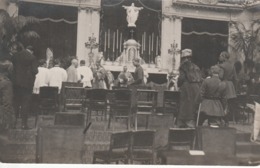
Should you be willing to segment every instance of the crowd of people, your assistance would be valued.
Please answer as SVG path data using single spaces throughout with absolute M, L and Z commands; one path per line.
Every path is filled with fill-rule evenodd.
M 58 87 L 60 94 L 62 86 L 62 82 L 71 82 L 82 83 L 84 88 L 93 88 L 110 89 L 114 86 L 122 87 L 126 87 L 130 85 L 145 85 L 149 76 L 147 72 L 143 69 L 139 58 L 136 58 L 132 61 L 135 68 L 133 75 L 128 71 L 127 66 L 124 66 L 122 71 L 115 80 L 111 72 L 106 70 L 101 64 L 101 58 L 94 63 L 88 66 L 84 60 L 71 59 L 70 66 L 66 69 L 62 68 L 60 59 L 53 59 L 52 66 L 49 66 L 50 60 L 41 59 L 37 60 L 33 53 L 33 48 L 29 46 L 12 56 L 11 59 L 2 59 L 0 62 L 0 89 L 1 93 L 0 120 L 1 129 L 15 128 L 19 113 L 22 119 L 22 129 L 29 129 L 27 122 L 33 95 L 38 95 L 41 87 L 45 86 Z M 192 62 L 192 50 L 188 49 L 184 49 L 181 54 L 181 65 L 178 71 L 171 72 L 168 76 L 168 90 L 181 91 L 180 107 L 177 119 L 177 127 L 194 127 L 199 114 L 199 119 L 197 125 L 202 125 L 207 118 L 209 126 L 218 127 L 229 122 L 227 116 L 232 109 L 237 92 L 236 90 L 238 81 L 236 66 L 229 61 L 229 54 L 226 52 L 222 52 L 219 57 L 219 64 L 213 66 L 209 69 L 207 78 L 203 79 L 200 68 Z M 259 84 L 259 76 L 252 81 Z

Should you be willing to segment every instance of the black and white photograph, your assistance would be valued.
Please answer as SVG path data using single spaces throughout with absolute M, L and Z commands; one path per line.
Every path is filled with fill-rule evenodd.
M 17 164 L 35 165 L 52 164 L 68 164 L 88 166 L 96 164 L 112 165 L 190 166 L 260 166 L 260 0 L 0 0 L 0 164 L 8 165 Z

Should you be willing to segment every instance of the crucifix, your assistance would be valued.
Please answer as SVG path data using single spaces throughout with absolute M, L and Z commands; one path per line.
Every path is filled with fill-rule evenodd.
M 131 39 L 133 39 L 133 35 L 134 31 L 133 29 L 130 31 L 131 35 Z
M 172 64 L 173 68 L 174 70 L 176 58 L 176 55 L 180 53 L 180 49 L 178 49 L 178 45 L 179 44 L 175 43 L 175 40 L 172 45 L 171 43 L 171 47 L 172 48 L 168 49 L 168 53 L 172 55 L 173 57 L 173 66 Z
M 90 51 L 88 55 L 89 55 L 89 61 L 90 65 L 94 63 L 94 58 L 93 60 L 94 54 L 92 51 L 94 49 L 98 48 L 99 45 L 96 41 L 96 37 L 94 37 L 94 33 L 92 33 L 92 37 L 89 37 L 89 41 L 85 43 L 85 47 L 90 49 Z

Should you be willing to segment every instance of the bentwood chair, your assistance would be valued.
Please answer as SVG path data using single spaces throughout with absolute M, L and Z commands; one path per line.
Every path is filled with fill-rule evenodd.
M 119 118 L 123 118 L 127 120 L 127 129 L 131 128 L 130 127 L 131 117 L 131 106 L 132 94 L 131 90 L 125 89 L 117 89 L 119 90 L 114 90 L 112 91 L 113 97 L 113 99 L 111 103 L 110 110 L 109 120 L 108 124 L 108 128 L 110 128 L 111 120 L 113 120 Z
M 145 126 L 147 130 L 148 129 L 149 121 L 149 117 L 155 112 L 157 103 L 157 91 L 153 90 L 145 90 L 137 89 L 136 105 L 135 114 L 135 130 L 137 130 L 138 124 L 138 116 L 141 115 L 146 116 L 146 122 Z
M 67 85 L 64 89 L 64 111 L 66 111 L 70 109 L 73 109 L 81 111 L 83 110 L 82 104 L 84 100 L 84 88 L 82 87 L 67 87 Z
M 94 110 L 96 113 L 96 115 L 99 115 L 99 112 L 101 112 L 101 116 L 103 116 L 106 120 L 107 114 L 107 90 L 103 89 L 92 89 L 90 92 L 90 96 L 89 107 L 87 111 L 87 122 L 91 121 L 92 113 Z
M 35 120 L 35 125 L 37 125 L 38 117 L 38 115 L 50 115 L 55 113 L 55 111 L 58 111 L 58 87 L 49 87 L 45 86 L 47 87 L 40 87 L 39 98 L 39 109 L 40 113 L 37 112 Z
M 155 162 L 155 131 L 151 130 L 144 130 L 140 131 L 134 131 L 132 134 L 131 146 L 130 151 L 130 162 L 132 165 L 134 161 L 140 162 L 146 164 L 154 164 Z
M 178 114 L 179 110 L 180 98 L 180 92 L 176 91 L 164 91 L 163 102 L 163 111 L 164 115 L 165 115 L 169 114 L 173 116 L 173 121 L 175 122 L 173 122 L 175 125 L 176 118 Z
M 105 151 L 94 151 L 93 158 L 93 164 L 98 163 L 103 163 L 107 164 L 115 162 L 117 165 L 120 161 L 126 164 L 128 163 L 129 154 L 130 152 L 131 132 L 127 131 L 128 132 L 121 132 L 113 133 L 111 136 L 110 142 L 110 146 L 109 150 Z

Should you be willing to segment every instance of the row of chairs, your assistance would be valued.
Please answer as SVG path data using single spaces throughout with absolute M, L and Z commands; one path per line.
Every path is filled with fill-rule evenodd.
M 132 119 L 134 117 L 134 122 L 135 128 L 137 131 L 138 122 L 137 124 L 139 114 L 146 116 L 146 122 L 145 127 L 148 128 L 149 117 L 154 114 L 158 112 L 157 104 L 158 94 L 157 90 L 150 90 L 142 89 L 132 90 L 125 88 L 114 88 L 114 90 L 96 89 L 91 89 L 80 87 L 65 86 L 62 92 L 62 97 L 63 111 L 67 111 L 71 109 L 75 109 L 80 110 L 87 113 L 87 122 L 89 122 L 94 112 L 98 115 L 101 111 L 101 115 L 106 119 L 108 110 L 110 112 L 109 116 L 108 127 L 109 129 L 112 121 L 118 118 L 125 118 L 127 122 L 127 128 L 129 129 L 131 125 Z M 41 87 L 40 90 L 40 108 L 44 110 L 57 109 L 58 103 L 57 98 L 58 100 L 57 88 L 49 87 Z M 179 98 L 180 95 L 179 92 L 168 91 L 164 91 L 163 102 L 163 109 L 160 109 L 160 114 L 170 114 L 175 118 L 178 112 Z M 44 109 L 45 106 L 48 109 Z
M 111 135 L 110 144 L 109 150 L 103 151 L 95 151 L 93 155 L 93 163 L 107 163 L 105 164 L 113 163 L 117 163 L 122 162 L 126 164 L 130 163 L 133 164 L 136 160 L 137 162 L 155 164 L 156 160 L 155 137 L 155 131 L 151 130 L 140 130 L 138 131 L 130 131 L 114 133 Z M 195 135 L 195 129 L 191 128 L 172 128 L 169 129 L 168 140 L 167 150 L 171 150 L 175 146 L 180 146 L 185 147 L 186 150 L 192 149 L 193 144 Z

